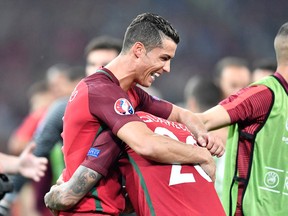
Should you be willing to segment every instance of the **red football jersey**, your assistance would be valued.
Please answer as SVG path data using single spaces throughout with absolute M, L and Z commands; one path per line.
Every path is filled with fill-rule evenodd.
M 64 181 L 69 180 L 79 165 L 83 162 L 87 155 L 98 158 L 105 158 L 96 165 L 90 167 L 106 177 L 107 171 L 107 163 L 106 159 L 114 155 L 104 154 L 104 148 L 95 149 L 91 149 L 94 140 L 102 141 L 96 139 L 103 129 L 108 127 L 115 135 L 120 128 L 128 122 L 133 121 L 142 121 L 134 112 L 134 110 L 145 110 L 163 117 L 168 117 L 171 111 L 172 107 L 170 103 L 156 99 L 149 95 L 141 89 L 135 86 L 126 92 L 120 87 L 119 82 L 114 75 L 110 71 L 103 68 L 103 70 L 85 78 L 77 85 L 69 100 L 64 114 L 63 123 L 63 150 L 65 165 L 65 169 L 63 172 L 63 177 Z M 118 175 L 113 176 L 100 181 L 100 187 L 96 187 L 71 211 L 76 212 L 100 212 L 108 214 L 118 214 L 124 207 L 123 197 L 118 191 L 119 183 L 114 186 L 113 180 L 118 181 Z
M 123 174 L 126 181 L 126 186 L 129 196 L 138 216 L 148 216 L 152 215 L 161 216 L 174 215 L 189 216 L 193 215 L 218 216 L 225 215 L 224 210 L 216 192 L 213 183 L 210 178 L 199 165 L 181 165 L 177 164 L 173 165 L 162 164 L 147 160 L 140 156 L 131 149 L 127 147 L 128 159 L 120 159 L 120 169 Z M 139 117 L 145 122 L 150 129 L 156 133 L 190 144 L 197 144 L 195 139 L 186 126 L 157 117 L 147 113 L 137 113 Z

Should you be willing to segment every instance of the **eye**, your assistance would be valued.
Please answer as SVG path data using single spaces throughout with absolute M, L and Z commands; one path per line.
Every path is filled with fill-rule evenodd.
M 168 61 L 170 58 L 166 56 L 160 58 L 162 59 L 160 60 L 164 61 Z

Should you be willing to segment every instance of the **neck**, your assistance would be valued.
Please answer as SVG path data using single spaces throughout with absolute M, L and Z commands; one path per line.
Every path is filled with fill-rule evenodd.
M 277 72 L 281 74 L 286 81 L 288 82 L 288 65 L 279 65 L 277 68 Z
M 124 55 L 119 55 L 119 56 L 109 63 L 106 67 L 108 69 L 113 73 L 115 77 L 119 80 L 120 86 L 124 91 L 128 91 L 131 87 L 135 85 L 135 81 L 134 76 L 135 78 L 135 72 L 133 63 Z

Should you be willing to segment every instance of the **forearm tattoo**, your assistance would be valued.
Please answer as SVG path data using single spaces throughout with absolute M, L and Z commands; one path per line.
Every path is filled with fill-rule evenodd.
M 84 167 L 80 173 L 79 177 L 77 179 L 74 184 L 71 185 L 72 194 L 76 196 L 79 195 L 77 196 L 85 195 L 91 188 L 95 183 L 96 177 L 95 171 L 92 171 L 92 170 L 85 167 Z
M 71 179 L 67 182 L 61 185 L 57 186 L 49 192 L 45 198 L 45 201 L 49 208 L 57 210 L 66 210 L 72 207 L 82 199 L 91 189 L 98 181 L 102 176 L 98 173 L 90 169 L 83 166 L 80 166 L 73 175 Z

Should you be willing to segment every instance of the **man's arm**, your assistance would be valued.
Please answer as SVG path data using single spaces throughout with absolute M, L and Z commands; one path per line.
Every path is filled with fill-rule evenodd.
M 132 148 L 135 152 L 144 157 L 148 159 L 162 163 L 171 164 L 177 163 L 184 164 L 195 164 L 210 163 L 213 159 L 210 153 L 207 149 L 183 143 L 165 136 L 155 134 L 148 128 L 144 122 L 136 121 L 127 123 L 118 130 L 117 136 Z
M 47 157 L 50 153 L 55 144 L 62 140 L 61 133 L 63 130 L 63 120 L 62 120 L 65 110 L 67 104 L 68 98 L 61 98 L 63 99 L 59 99 L 50 106 L 43 120 L 38 127 L 35 133 L 34 134 L 33 141 L 37 144 L 34 153 L 37 156 L 43 156 Z
M 42 176 L 44 175 L 44 171 L 46 170 L 47 162 L 48 162 L 46 158 L 40 158 L 33 155 L 32 152 L 35 147 L 35 145 L 31 144 L 29 144 L 24 150 L 19 157 L 8 155 L 6 155 L 2 153 L 0 153 L 0 163 L 1 161 L 0 171 L 3 173 L 12 174 L 16 174 L 18 173 L 28 178 L 30 178 L 36 181 L 39 181 Z
M 197 115 L 201 120 L 204 124 L 208 131 L 213 130 L 221 128 L 227 126 L 231 124 L 231 120 L 229 115 L 228 113 L 223 106 L 219 105 L 216 106 L 202 113 L 198 113 Z
M 220 137 L 215 136 L 212 134 L 207 132 L 208 129 L 206 124 L 204 124 L 203 119 L 199 118 L 199 116 L 192 112 L 188 110 L 175 105 L 173 105 L 173 108 L 171 113 L 169 117 L 169 120 L 175 121 L 183 124 L 187 126 L 190 131 L 194 134 L 197 140 L 199 145 L 205 147 L 209 150 L 211 154 L 220 157 L 224 154 L 225 150 L 225 148 L 224 144 L 220 138 Z
M 60 211 L 61 210 L 67 210 L 72 207 L 81 200 L 102 177 L 102 175 L 93 170 L 80 165 L 73 175 L 70 180 L 66 182 L 59 185 L 55 185 L 51 187 L 50 191 L 45 195 L 44 200 L 47 207 L 51 209 Z

